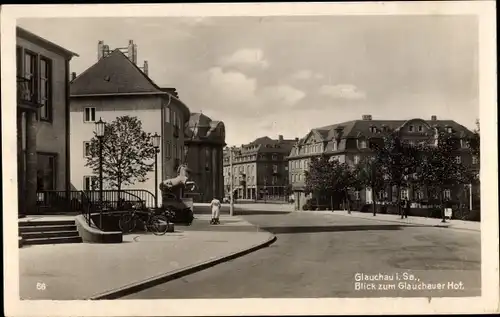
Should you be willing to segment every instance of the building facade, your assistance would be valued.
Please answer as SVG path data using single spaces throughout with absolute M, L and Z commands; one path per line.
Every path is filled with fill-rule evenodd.
M 287 157 L 292 147 L 296 140 L 286 140 L 280 135 L 278 139 L 272 139 L 268 137 L 261 137 L 250 143 L 231 150 L 226 148 L 224 152 L 224 184 L 226 196 L 230 194 L 231 178 L 233 176 L 233 189 L 236 199 L 245 200 L 286 200 L 288 194 L 287 190 L 289 185 Z M 232 162 L 231 162 L 229 154 L 232 153 Z
M 193 193 L 184 193 L 191 195 L 195 202 L 209 202 L 215 197 L 221 199 L 224 195 L 223 162 L 223 150 L 225 146 L 225 127 L 223 121 L 214 121 L 202 113 L 192 113 L 189 121 L 186 125 L 185 136 L 186 161 L 191 171 L 191 176 L 197 187 Z
M 114 121 L 117 117 L 126 115 L 136 117 L 141 121 L 143 130 L 147 133 L 158 133 L 161 137 L 161 144 L 158 156 L 158 181 L 177 176 L 177 167 L 184 162 L 184 126 L 189 119 L 190 113 L 188 108 L 179 98 L 174 88 L 159 88 L 148 76 L 147 61 L 141 69 L 137 64 L 137 48 L 131 40 L 128 47 L 124 49 L 117 49 L 110 51 L 108 46 L 99 40 L 98 47 L 98 61 L 77 77 L 74 73 L 71 83 L 71 143 L 73 147 L 71 165 L 72 174 L 71 181 L 74 187 L 79 190 L 91 190 L 97 179 L 90 168 L 85 166 L 90 141 L 94 135 L 96 121 L 100 119 L 108 123 Z M 148 173 L 146 181 L 124 186 L 122 189 L 144 189 L 155 193 L 155 170 Z M 107 185 L 103 183 L 104 189 L 111 189 Z
M 17 144 L 18 166 L 18 188 L 19 214 L 37 213 L 37 191 L 55 190 L 64 192 L 70 190 L 70 142 L 69 97 L 69 83 L 70 61 L 76 54 L 30 32 L 18 27 L 16 31 L 17 87 Z
M 428 120 L 417 118 L 406 120 L 372 120 L 372 115 L 364 115 L 361 120 L 355 120 L 313 129 L 292 148 L 289 158 L 289 174 L 295 200 L 295 208 L 300 210 L 311 196 L 304 193 L 305 181 L 305 173 L 309 168 L 311 158 L 325 155 L 342 163 L 346 163 L 353 167 L 361 161 L 366 155 L 371 155 L 370 142 L 380 142 L 390 133 L 397 133 L 403 142 L 413 143 L 428 142 L 435 142 L 436 130 L 443 130 L 452 134 L 457 139 L 456 160 L 479 171 L 479 159 L 472 155 L 467 139 L 473 134 L 467 128 L 451 120 L 438 120 L 435 115 Z M 375 201 L 386 201 L 393 202 L 397 200 L 396 188 L 389 187 L 374 194 L 368 189 L 352 193 L 352 199 L 361 203 L 371 203 L 375 198 Z M 401 198 L 416 199 L 427 199 L 425 191 L 414 191 L 410 188 L 402 188 L 400 192 Z M 462 189 L 456 188 L 446 189 L 444 195 L 451 199 Z

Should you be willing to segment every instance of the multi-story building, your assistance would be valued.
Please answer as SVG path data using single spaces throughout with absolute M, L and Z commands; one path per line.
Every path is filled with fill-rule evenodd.
M 308 169 L 311 158 L 324 154 L 343 163 L 354 166 L 361 161 L 363 157 L 372 153 L 369 142 L 381 142 L 383 137 L 391 133 L 397 133 L 404 142 L 414 143 L 421 142 L 433 142 L 437 128 L 453 134 L 457 140 L 456 160 L 479 170 L 479 159 L 472 155 L 467 141 L 472 132 L 465 127 L 452 120 L 438 120 L 435 115 L 428 120 L 417 118 L 406 120 L 372 120 L 372 115 L 363 115 L 362 120 L 355 120 L 313 129 L 292 148 L 289 158 L 289 178 L 294 192 L 295 204 L 295 209 L 301 209 L 306 202 L 311 196 L 304 193 L 305 181 L 305 173 Z M 375 199 L 376 200 L 396 201 L 396 189 L 388 187 L 375 195 L 368 189 L 353 193 L 353 199 L 361 202 L 370 203 Z M 400 192 L 402 198 L 417 199 L 425 199 L 426 192 L 420 191 L 413 191 L 409 188 L 402 188 Z M 447 198 L 452 198 L 454 189 L 448 189 L 444 194 Z
M 17 138 L 19 214 L 37 213 L 37 191 L 47 190 L 70 191 L 70 156 L 69 83 L 70 61 L 76 54 L 28 31 L 18 27 L 16 31 L 17 85 Z
M 287 194 L 288 182 L 288 167 L 286 159 L 297 139 L 291 140 L 286 140 L 280 135 L 278 139 L 270 139 L 268 136 L 259 138 L 254 141 L 231 150 L 225 148 L 224 155 L 224 185 L 226 194 L 230 192 L 231 180 L 233 176 L 233 189 L 236 198 L 254 200 L 271 199 L 284 200 Z M 231 163 L 229 155 L 233 152 L 232 163 L 232 174 L 231 171 Z
M 74 187 L 80 190 L 91 189 L 92 185 L 97 178 L 89 167 L 85 167 L 89 144 L 95 129 L 95 122 L 101 118 L 106 122 L 113 122 L 117 117 L 126 115 L 138 118 L 142 123 L 143 130 L 148 133 L 158 133 L 161 137 L 161 144 L 158 159 L 158 168 L 160 181 L 177 175 L 177 167 L 184 161 L 184 126 L 189 119 L 190 113 L 189 109 L 178 97 L 174 88 L 159 88 L 148 76 L 148 65 L 146 61 L 141 69 L 137 64 L 137 47 L 131 40 L 127 48 L 111 50 L 100 40 L 98 46 L 98 61 L 77 77 L 73 73 L 71 84 L 71 143 L 73 147 L 71 163 L 71 181 Z M 154 178 L 154 170 L 147 175 L 148 179 L 144 182 L 126 186 L 122 189 L 145 189 L 153 193 L 155 189 Z
M 186 125 L 185 134 L 186 161 L 191 172 L 191 177 L 196 184 L 196 190 L 192 193 L 186 193 L 187 196 L 192 195 L 194 202 L 209 202 L 215 197 L 221 199 L 224 195 L 223 162 L 223 150 L 225 145 L 225 127 L 223 121 L 214 121 L 202 113 L 192 113 L 190 117 L 189 121 Z

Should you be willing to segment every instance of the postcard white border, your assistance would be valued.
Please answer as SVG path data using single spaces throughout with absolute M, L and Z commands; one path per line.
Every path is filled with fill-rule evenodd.
M 497 176 L 497 138 L 496 45 L 495 1 L 462 1 L 458 2 L 402 2 L 340 3 L 199 4 L 55 5 L 23 5 L 1 6 L 1 100 L 2 126 L 4 246 L 4 292 L 5 312 L 7 316 L 154 316 L 176 315 L 180 316 L 265 315 L 367 314 L 452 313 L 491 313 L 499 311 L 498 187 Z M 481 190 L 482 220 L 481 224 L 482 284 L 482 296 L 477 298 L 435 298 L 431 300 L 425 298 L 315 299 L 307 299 L 161 300 L 148 301 L 144 300 L 84 301 L 19 301 L 19 279 L 17 235 L 17 226 L 13 225 L 17 220 L 17 174 L 12 162 L 16 162 L 15 116 L 16 112 L 15 61 L 15 27 L 17 18 L 79 17 L 225 16 L 370 15 L 430 15 L 477 15 L 479 19 L 480 95 L 481 149 Z

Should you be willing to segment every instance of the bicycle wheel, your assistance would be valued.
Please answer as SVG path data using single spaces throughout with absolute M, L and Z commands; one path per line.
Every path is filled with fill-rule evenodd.
M 164 235 L 168 230 L 169 226 L 169 222 L 167 218 L 165 216 L 161 215 L 154 215 L 156 216 L 152 216 L 150 220 L 148 225 L 149 231 L 153 232 L 154 235 Z
M 130 213 L 126 213 L 121 216 L 119 220 L 119 227 L 123 234 L 124 233 L 128 233 L 134 230 L 136 226 L 136 219 Z

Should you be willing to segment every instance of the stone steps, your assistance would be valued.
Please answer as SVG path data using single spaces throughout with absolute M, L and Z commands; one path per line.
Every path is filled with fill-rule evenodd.
M 25 245 L 57 244 L 68 243 L 81 243 L 82 239 L 79 235 L 76 225 L 75 220 L 51 220 L 47 221 L 19 221 L 19 228 L 20 246 Z

